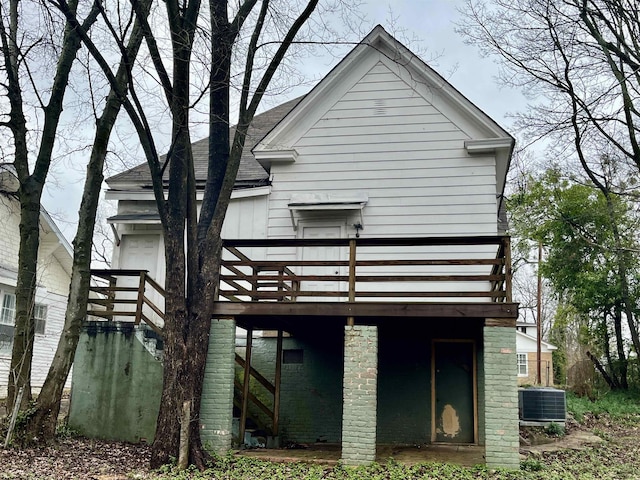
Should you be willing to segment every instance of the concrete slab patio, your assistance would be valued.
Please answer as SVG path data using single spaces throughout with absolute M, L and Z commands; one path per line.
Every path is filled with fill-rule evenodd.
M 376 449 L 376 461 L 382 464 L 387 463 L 390 459 L 406 465 L 413 465 L 418 463 L 435 462 L 451 463 L 466 466 L 471 466 L 485 463 L 484 452 L 484 447 L 480 446 L 460 445 L 438 445 L 431 444 L 411 446 L 378 445 Z M 337 444 L 309 444 L 305 448 L 283 449 L 261 449 L 237 450 L 236 455 L 248 456 L 274 462 L 304 462 L 328 465 L 336 465 L 341 457 L 341 446 Z

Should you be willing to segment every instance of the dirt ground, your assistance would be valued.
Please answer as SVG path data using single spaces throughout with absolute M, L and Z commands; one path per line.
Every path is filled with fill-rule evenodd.
M 78 438 L 60 439 L 57 444 L 20 450 L 11 448 L 4 450 L 0 449 L 0 479 L 72 479 L 123 480 L 127 478 L 149 478 L 148 464 L 150 452 L 150 446 L 100 441 Z M 567 436 L 556 438 L 549 438 L 550 443 L 522 447 L 521 452 L 524 458 L 538 458 L 543 459 L 563 451 L 586 449 L 595 444 L 606 442 L 615 445 L 619 462 L 626 462 L 625 454 L 629 456 L 628 461 L 632 464 L 636 459 L 640 431 L 639 422 L 631 424 L 616 424 L 605 419 L 587 418 L 584 425 L 569 425 Z M 250 454 L 258 456 L 266 455 L 268 451 L 262 450 Z M 291 456 L 294 451 L 281 451 L 283 457 Z M 394 460 L 403 462 L 395 452 Z M 414 455 L 407 457 L 415 460 Z
M 114 442 L 108 442 L 79 438 L 60 439 L 57 444 L 20 450 L 11 448 L 4 450 L 0 449 L 0 479 L 79 479 L 112 480 L 126 479 L 129 473 L 148 473 L 148 464 L 150 456 L 150 447 L 145 445 L 136 445 Z

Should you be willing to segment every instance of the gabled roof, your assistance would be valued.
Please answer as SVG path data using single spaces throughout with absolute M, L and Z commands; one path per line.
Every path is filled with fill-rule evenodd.
M 531 342 L 535 345 L 537 341 L 536 337 L 526 334 L 525 333 L 518 330 L 516 330 L 516 335 L 521 338 L 527 342 Z M 550 343 L 543 340 L 541 340 L 541 345 L 543 346 L 550 351 L 557 350 L 556 346 Z
M 40 208 L 41 246 L 47 243 L 59 245 L 53 248 L 51 254 L 55 256 L 66 272 L 71 276 L 73 253 L 73 249 L 45 208 L 41 204 Z M 0 191 L 6 194 L 11 194 L 17 192 L 19 185 L 14 165 L 10 163 L 0 163 Z M 19 243 L 20 239 L 18 238 L 14 240 Z
M 326 76 L 286 115 L 282 121 L 257 144 L 253 151 L 263 165 L 269 165 L 269 156 L 272 151 L 275 160 L 283 160 L 283 156 L 293 160 L 296 154 L 292 147 L 337 99 L 347 91 L 353 81 L 357 81 L 367 68 L 368 62 L 382 61 L 394 67 L 399 76 L 403 76 L 413 85 L 416 92 L 431 100 L 437 97 L 441 105 L 446 104 L 450 113 L 455 117 L 454 123 L 462 119 L 474 125 L 476 135 L 464 144 L 469 154 L 495 153 L 497 161 L 497 194 L 502 195 L 511 156 L 515 142 L 512 136 L 496 122 L 462 94 L 433 69 L 385 30 L 382 26 L 378 25 Z
M 251 152 L 254 146 L 303 98 L 299 97 L 255 116 L 248 130 L 239 170 L 237 175 L 235 187 L 240 188 L 264 185 L 268 182 L 269 175 L 265 170 L 255 159 Z M 124 172 L 115 175 L 106 180 L 107 184 L 113 189 L 128 188 L 149 188 L 151 184 L 151 178 L 148 165 L 144 163 Z M 206 179 L 208 155 L 208 137 L 192 143 L 196 181 L 201 186 Z M 235 133 L 235 127 L 230 127 L 230 134 L 231 141 Z M 168 172 L 166 172 L 164 180 L 168 179 Z
M 345 86 L 340 83 L 354 71 L 363 60 L 379 53 L 387 60 L 408 74 L 421 91 L 436 95 L 448 104 L 454 114 L 473 123 L 477 135 L 465 143 L 465 147 L 470 154 L 484 154 L 495 151 L 497 162 L 497 195 L 502 194 L 515 139 L 499 125 L 463 95 L 423 61 L 378 25 L 307 95 L 295 99 L 255 116 L 249 129 L 236 182 L 235 188 L 253 187 L 268 184 L 270 157 L 288 160 L 296 154 L 291 148 L 296 139 L 305 133 L 314 117 L 313 113 L 329 107 L 326 98 Z M 147 163 L 108 178 L 107 183 L 112 190 L 148 188 L 152 185 Z M 202 185 L 206 178 L 208 145 L 208 138 L 193 143 L 193 149 L 197 185 Z M 235 130 L 232 126 L 229 134 L 233 137 Z

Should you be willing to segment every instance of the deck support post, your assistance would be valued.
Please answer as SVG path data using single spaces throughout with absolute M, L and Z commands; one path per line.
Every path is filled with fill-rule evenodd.
M 355 302 L 355 295 L 356 273 L 356 239 L 349 239 L 349 272 L 348 299 L 349 303 Z M 347 318 L 347 326 L 354 326 L 355 322 L 355 318 L 352 315 Z
M 283 340 L 283 332 L 281 328 L 278 331 L 276 351 L 276 361 L 274 385 L 275 390 L 274 394 L 273 413 L 273 434 L 275 438 L 279 435 L 279 425 L 280 403 L 281 381 L 282 362 Z
M 245 361 L 242 402 L 241 415 L 239 429 L 240 445 L 244 445 L 244 441 L 246 426 L 246 422 L 248 414 L 248 409 L 250 389 L 251 367 L 251 358 L 252 342 L 253 330 L 250 326 L 247 330 Z
M 519 468 L 519 433 L 516 350 L 516 331 L 513 327 L 485 326 L 483 330 L 484 342 L 484 364 L 482 381 L 484 392 L 484 424 L 485 454 L 487 467 Z
M 343 405 L 342 438 L 342 462 L 348 465 L 360 465 L 372 463 L 375 459 L 376 451 L 377 404 L 378 346 L 378 331 L 376 326 L 345 326 L 344 349 Z

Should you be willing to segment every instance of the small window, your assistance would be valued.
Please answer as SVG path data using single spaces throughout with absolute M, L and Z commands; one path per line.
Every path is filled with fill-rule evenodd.
M 14 325 L 15 319 L 15 307 L 16 309 L 15 300 L 15 295 L 7 293 L 2 294 L 2 304 L 0 312 L 0 323 L 6 325 Z
M 45 334 L 46 326 L 47 306 L 42 304 L 34 304 L 34 315 L 35 333 L 40 334 Z
M 525 353 L 523 354 L 517 354 L 518 374 L 520 376 L 528 376 L 528 365 L 527 354 Z
M 283 364 L 303 364 L 303 349 L 284 349 L 283 352 Z

